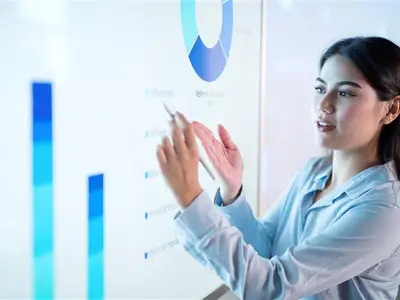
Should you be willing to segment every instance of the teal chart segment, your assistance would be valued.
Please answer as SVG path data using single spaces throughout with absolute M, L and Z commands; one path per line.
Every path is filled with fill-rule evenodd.
M 184 42 L 191 64 L 197 75 L 203 80 L 207 82 L 212 82 L 218 79 L 223 72 L 226 66 L 230 52 L 233 34 L 233 15 L 234 11 L 233 6 L 233 0 L 221 0 L 222 10 L 222 26 L 218 42 L 211 48 L 205 46 L 199 34 L 196 19 L 196 7 L 195 0 L 181 0 L 181 18 Z

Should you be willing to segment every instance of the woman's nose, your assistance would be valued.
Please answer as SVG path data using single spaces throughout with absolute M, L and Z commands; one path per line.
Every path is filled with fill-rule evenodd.
M 328 95 L 324 97 L 319 102 L 317 106 L 318 111 L 328 114 L 330 114 L 334 112 L 335 110 L 334 106 L 331 100 L 330 100 Z

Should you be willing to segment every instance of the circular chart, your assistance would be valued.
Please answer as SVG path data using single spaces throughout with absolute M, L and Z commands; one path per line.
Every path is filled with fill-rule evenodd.
M 184 42 L 189 59 L 193 68 L 198 76 L 203 80 L 207 82 L 212 82 L 218 79 L 225 69 L 229 55 L 232 41 L 233 31 L 233 0 L 221 0 L 222 10 L 222 26 L 219 39 L 215 45 L 211 48 L 205 46 L 199 34 L 197 26 L 195 0 L 181 0 L 181 18 Z

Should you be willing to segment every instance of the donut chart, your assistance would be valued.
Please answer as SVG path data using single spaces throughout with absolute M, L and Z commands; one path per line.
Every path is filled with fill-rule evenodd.
M 195 0 L 181 0 L 181 18 L 184 42 L 189 59 L 193 68 L 198 76 L 203 80 L 207 82 L 212 82 L 218 79 L 225 69 L 228 59 L 231 47 L 233 32 L 233 0 L 221 0 L 222 10 L 222 26 L 219 39 L 215 45 L 211 48 L 205 46 L 199 34 L 197 26 Z

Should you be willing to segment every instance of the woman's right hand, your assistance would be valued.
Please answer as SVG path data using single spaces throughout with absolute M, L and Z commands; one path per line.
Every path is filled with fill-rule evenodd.
M 209 129 L 201 123 L 194 121 L 193 123 L 193 127 L 197 136 L 201 142 L 208 156 L 219 176 L 221 181 L 220 193 L 225 205 L 235 198 L 239 192 L 242 185 L 243 167 L 243 161 L 239 150 L 232 140 L 227 130 L 221 125 L 218 126 L 218 132 L 221 142 L 217 140 Z

